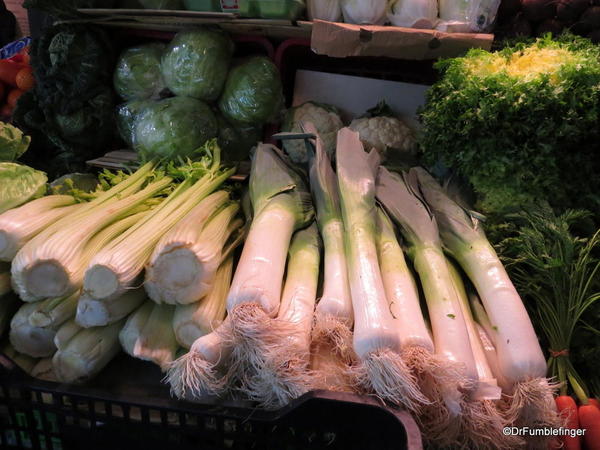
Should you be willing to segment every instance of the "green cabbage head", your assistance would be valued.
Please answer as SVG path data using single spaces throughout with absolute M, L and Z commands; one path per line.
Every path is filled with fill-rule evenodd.
M 114 73 L 113 80 L 114 87 L 119 96 L 127 100 L 153 98 L 159 98 L 160 94 L 166 87 L 165 83 L 162 76 L 160 65 L 161 59 L 165 46 L 163 43 L 151 43 L 129 48 L 123 51 L 120 56 Z
M 234 45 L 228 35 L 220 31 L 203 28 L 181 31 L 176 35 L 167 48 L 162 58 L 162 74 L 169 89 L 176 95 L 191 97 L 206 101 L 215 101 L 222 91 L 234 50 Z
M 143 100 L 134 100 L 117 106 L 116 117 L 116 123 L 118 132 L 123 141 L 128 144 L 129 147 L 133 147 L 135 132 L 135 120 L 140 113 L 147 107 L 152 105 L 154 101 L 145 99 Z
M 219 108 L 226 119 L 231 122 L 248 126 L 260 126 L 276 118 L 283 105 L 282 85 L 278 69 L 266 56 L 253 56 L 233 68 L 228 75 L 223 94 L 219 100 Z
M 173 97 L 156 102 L 145 109 L 135 120 L 135 132 L 134 147 L 144 162 L 156 158 L 171 160 L 188 157 L 193 158 L 196 149 L 200 147 L 208 140 L 217 136 L 217 121 L 214 114 L 208 105 L 199 100 L 187 97 Z
M 28 166 L 10 162 L 0 163 L 0 214 L 8 210 L 16 207 L 45 194 L 46 188 L 47 177 L 45 173 L 34 169 Z

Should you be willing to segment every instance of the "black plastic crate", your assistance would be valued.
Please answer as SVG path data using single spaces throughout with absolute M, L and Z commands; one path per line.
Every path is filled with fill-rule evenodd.
M 201 403 L 177 401 L 169 396 L 168 387 L 160 383 L 161 375 L 156 366 L 123 356 L 112 362 L 90 385 L 72 386 L 35 380 L 23 373 L 3 357 L 0 372 L 0 436 L 2 448 L 21 448 L 62 450 L 73 449 L 175 449 L 182 450 L 253 449 L 300 450 L 307 449 L 416 450 L 422 448 L 419 430 L 409 413 L 382 406 L 376 399 L 352 394 L 323 391 L 310 392 L 280 410 L 265 411 L 248 402 L 208 398 Z

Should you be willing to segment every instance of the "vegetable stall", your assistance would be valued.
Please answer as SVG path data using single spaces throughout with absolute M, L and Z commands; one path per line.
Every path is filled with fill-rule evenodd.
M 54 23 L 3 64 L 0 79 L 10 90 L 0 127 L 0 396 L 0 438 L 7 448 L 79 448 L 90 430 L 99 436 L 95 446 L 243 448 L 350 448 L 597 449 L 600 442 L 600 194 L 600 48 L 595 42 L 594 5 L 479 2 L 336 1 L 53 1 L 27 0 L 26 7 L 52 15 Z M 532 33 L 509 31 L 509 25 L 524 18 L 534 24 Z

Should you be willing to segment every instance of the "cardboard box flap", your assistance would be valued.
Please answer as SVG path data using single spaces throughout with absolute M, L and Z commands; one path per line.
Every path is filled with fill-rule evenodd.
M 386 57 L 417 60 L 434 59 L 441 57 L 453 57 L 463 55 L 469 48 L 481 48 L 487 50 L 491 49 L 493 34 L 459 33 L 447 33 L 434 30 L 426 30 L 396 27 L 391 26 L 357 25 L 331 22 L 316 20 L 313 25 L 312 32 L 312 49 L 318 54 L 334 57 L 363 56 Z

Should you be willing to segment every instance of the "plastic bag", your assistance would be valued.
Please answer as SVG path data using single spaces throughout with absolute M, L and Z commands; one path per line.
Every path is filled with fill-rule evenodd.
M 426 29 L 430 29 L 434 28 L 438 20 L 438 5 L 437 0 L 393 0 L 388 4 L 387 15 L 390 22 L 395 26 L 413 28 Z
M 341 0 L 341 7 L 343 14 L 344 20 L 346 23 L 357 24 L 368 24 L 383 25 L 386 20 L 386 14 L 387 0 Z
M 151 100 L 134 100 L 117 106 L 116 117 L 116 122 L 118 133 L 125 143 L 131 148 L 133 148 L 135 130 L 134 126 L 136 117 L 143 112 L 146 107 L 152 105 L 153 101 Z
M 473 0 L 469 2 L 462 0 L 439 0 L 439 16 L 440 20 L 435 28 L 441 31 L 452 32 L 488 32 L 492 30 L 496 16 L 501 0 Z
M 342 18 L 342 14 L 340 0 L 307 0 L 308 17 L 311 21 L 316 19 L 334 22 L 339 22 Z
M 159 98 L 160 95 L 166 88 L 161 72 L 160 64 L 165 45 L 161 43 L 151 43 L 143 45 L 132 47 L 123 51 L 120 56 L 114 73 L 113 82 L 115 89 L 119 96 L 126 100 L 152 98 Z

